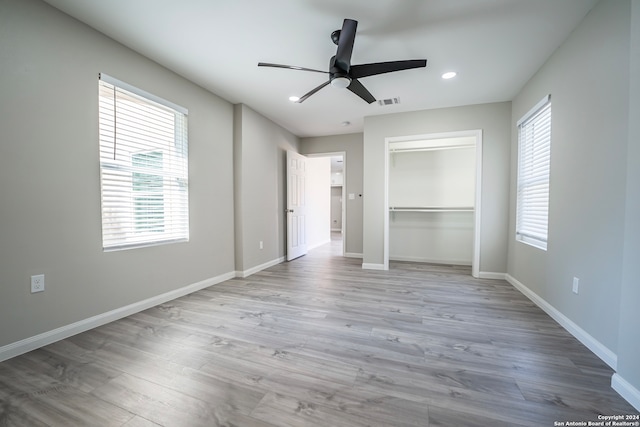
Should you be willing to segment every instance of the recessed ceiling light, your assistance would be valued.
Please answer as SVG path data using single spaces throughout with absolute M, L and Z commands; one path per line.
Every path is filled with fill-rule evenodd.
M 341 121 L 341 126 L 348 126 L 352 123 L 348 121 L 343 121 L 342 123 Z
M 300 98 L 297 96 L 290 96 L 289 99 L 291 102 L 295 102 L 299 101 Z
M 452 72 L 447 72 L 443 74 L 442 73 L 442 78 L 445 79 L 450 79 L 456 76 L 457 74 L 456 72 L 450 71 Z

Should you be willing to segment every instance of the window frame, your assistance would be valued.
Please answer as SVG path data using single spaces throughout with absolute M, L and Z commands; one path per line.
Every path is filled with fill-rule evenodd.
M 551 137 L 552 126 L 551 95 L 546 95 L 517 122 L 518 134 L 518 151 L 516 191 L 516 222 L 515 237 L 517 241 L 527 244 L 546 251 L 548 246 L 549 205 L 550 183 Z
M 98 111 L 101 212 L 103 252 L 113 251 L 189 241 L 188 126 L 188 110 L 182 107 L 100 72 L 99 77 Z

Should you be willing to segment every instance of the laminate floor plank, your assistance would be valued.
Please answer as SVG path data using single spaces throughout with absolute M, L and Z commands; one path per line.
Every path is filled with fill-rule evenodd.
M 407 425 L 425 425 L 427 406 L 421 401 L 417 402 L 388 395 L 387 393 L 375 389 L 341 385 L 305 375 L 281 371 L 277 373 L 270 374 L 266 377 L 257 379 L 256 386 L 267 391 L 283 396 L 295 397 L 302 402 L 332 409 L 334 411 L 341 411 L 379 423 L 383 419 L 387 426 L 395 423 L 403 423 Z M 402 413 L 402 418 L 397 417 Z
M 553 426 L 555 421 L 589 421 L 603 415 L 638 414 L 633 408 L 610 388 L 611 369 L 506 281 L 472 278 L 468 267 L 400 262 L 392 262 L 389 271 L 361 270 L 361 260 L 334 256 L 341 243 L 336 241 L 292 262 L 281 263 L 246 278 L 232 279 L 0 363 L 0 426 L 116 426 L 139 427 L 243 426 L 252 427 L 297 426 Z
M 381 420 L 377 421 L 362 417 L 358 415 L 350 413 L 344 409 L 338 410 L 322 405 L 301 400 L 296 397 L 269 392 L 253 413 L 254 417 L 268 420 L 282 426 L 323 426 L 346 427 L 356 426 L 359 427 L 390 425 Z M 401 421 L 393 425 L 408 425 Z
M 122 426 L 127 427 L 158 427 L 159 425 L 139 416 L 135 416 L 125 424 Z
M 595 414 L 598 414 L 599 408 L 603 406 L 610 407 L 613 413 L 622 413 L 629 408 L 624 404 L 620 405 L 621 401 L 613 396 L 593 396 L 592 391 L 587 388 L 564 384 L 560 385 L 538 382 L 534 379 L 525 380 L 517 380 L 518 386 L 527 400 L 547 404 L 570 408 Z M 571 393 L 567 393 L 567 388 L 571 390 Z

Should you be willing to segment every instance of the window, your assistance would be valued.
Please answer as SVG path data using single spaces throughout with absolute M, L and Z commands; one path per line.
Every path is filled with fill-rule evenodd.
M 101 73 L 99 83 L 99 135 L 103 250 L 114 250 L 189 240 L 187 110 Z
M 551 103 L 549 95 L 542 100 L 518 122 L 518 142 L 519 146 L 518 157 L 516 228 L 516 239 L 544 250 L 547 248 L 549 199 L 550 151 L 551 133 Z

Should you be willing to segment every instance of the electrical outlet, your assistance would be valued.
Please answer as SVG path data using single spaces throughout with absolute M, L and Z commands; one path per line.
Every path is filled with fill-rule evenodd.
M 264 246 L 263 243 L 263 241 L 260 241 L 259 244 L 259 249 L 260 249 L 262 250 Z
M 573 281 L 572 288 L 573 293 L 578 294 L 579 292 L 579 278 L 575 277 L 573 277 Z
M 35 275 L 31 276 L 31 293 L 43 292 L 45 289 L 45 278 L 44 274 L 39 274 L 41 275 Z

